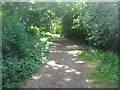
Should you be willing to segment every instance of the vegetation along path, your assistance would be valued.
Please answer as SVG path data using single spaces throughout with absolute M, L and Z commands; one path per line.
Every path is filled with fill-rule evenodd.
M 88 64 L 88 62 L 81 59 L 80 58 L 77 53 L 80 51 L 84 50 L 84 48 L 81 48 L 83 47 L 79 45 L 79 46 L 72 41 L 65 39 L 60 38 L 56 38 L 52 40 L 51 44 L 51 48 L 52 48 L 47 61 L 46 65 L 42 66 L 35 75 L 33 75 L 32 79 L 27 80 L 27 84 L 23 87 L 26 88 L 89 88 L 89 83 L 86 81 L 88 81 L 86 71 L 87 71 L 86 67 Z

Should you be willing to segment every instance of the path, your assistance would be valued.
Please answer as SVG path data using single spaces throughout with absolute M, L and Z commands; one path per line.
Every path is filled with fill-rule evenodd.
M 86 88 L 90 87 L 88 85 L 86 73 L 86 68 L 87 62 L 83 61 L 77 54 L 78 51 L 82 51 L 83 49 L 82 47 L 77 45 L 72 41 L 60 38 L 55 38 L 57 39 L 53 39 L 51 45 L 52 49 L 48 58 L 48 61 L 46 65 L 42 66 L 38 72 L 32 77 L 32 79 L 27 80 L 27 84 L 23 87 L 26 88 Z

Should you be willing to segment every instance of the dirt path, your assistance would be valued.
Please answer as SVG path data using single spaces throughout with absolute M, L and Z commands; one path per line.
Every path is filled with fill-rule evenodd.
M 53 39 L 51 43 L 51 47 L 52 49 L 48 58 L 48 61 L 46 65 L 42 66 L 39 70 L 31 79 L 27 80 L 27 84 L 23 87 L 26 88 L 89 88 L 89 83 L 86 75 L 86 68 L 87 62 L 83 61 L 77 54 L 78 51 L 82 51 L 83 49 L 82 47 L 77 45 L 72 41 L 60 38 L 55 38 L 57 39 Z

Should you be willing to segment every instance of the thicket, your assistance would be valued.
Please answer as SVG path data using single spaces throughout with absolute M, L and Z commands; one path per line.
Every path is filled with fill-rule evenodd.
M 118 48 L 119 44 L 120 36 L 118 35 L 120 32 L 120 30 L 118 30 L 118 3 L 108 2 L 90 3 L 91 2 L 87 3 L 68 3 L 68 6 L 66 3 L 66 9 L 65 7 L 66 12 L 63 18 L 62 24 L 63 26 L 64 36 L 70 38 L 70 37 L 74 38 L 78 40 L 86 41 L 87 43 L 96 47 L 99 48 L 107 50 L 112 50 L 116 52 L 120 52 L 120 49 Z
M 120 43 L 117 42 L 120 40 L 120 36 L 118 35 L 120 32 L 118 29 L 118 3 L 112 2 L 100 3 L 80 2 L 74 3 L 66 2 L 68 3 L 58 2 L 39 2 L 35 3 L 31 2 L 6 2 L 2 3 L 2 29 L 2 48 L 3 46 L 2 52 L 3 60 L 2 58 L 3 68 L 2 67 L 3 75 L 3 87 L 7 88 L 12 87 L 17 87 L 16 82 L 23 80 L 29 76 L 31 76 L 33 72 L 35 72 L 38 66 L 38 65 L 42 64 L 42 60 L 47 57 L 49 50 L 48 42 L 52 37 L 50 33 L 55 34 L 59 34 L 63 37 L 64 37 L 80 41 L 100 49 L 104 51 L 105 50 L 114 51 L 112 52 L 120 54 L 120 48 L 117 47 L 120 45 Z M 109 64 L 110 66 L 112 62 L 117 63 L 117 60 L 113 59 L 111 59 Z M 106 59 L 101 59 L 106 62 L 107 62 Z M 110 69 L 112 66 L 110 67 L 106 67 Z M 106 54 L 109 56 L 110 53 Z M 47 41 L 42 41 L 45 40 Z M 108 56 L 103 56 L 106 57 Z M 116 68 L 115 71 L 117 70 Z
M 25 79 L 31 76 L 43 62 L 44 58 L 45 60 L 47 56 L 49 51 L 49 47 L 47 41 L 41 41 L 40 39 L 44 38 L 51 39 L 51 36 L 46 34 L 47 28 L 44 26 L 48 24 L 46 23 L 42 23 L 44 21 L 48 18 L 42 19 L 43 18 L 41 15 L 41 19 L 39 17 L 38 13 L 36 13 L 38 8 L 34 7 L 30 7 L 35 5 L 31 4 L 32 3 L 5 3 L 3 4 L 2 19 L 2 60 L 3 65 L 2 72 L 2 79 L 3 77 L 2 83 L 4 88 L 10 88 L 17 87 L 21 86 L 16 82 L 20 82 Z M 40 20 L 41 20 L 42 20 L 41 23 L 40 24 Z M 39 21 L 37 20 L 39 19 Z M 24 8 L 21 8 L 22 7 Z M 33 16 L 34 15 L 36 16 Z

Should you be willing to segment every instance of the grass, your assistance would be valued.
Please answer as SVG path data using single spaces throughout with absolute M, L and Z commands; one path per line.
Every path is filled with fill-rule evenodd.
M 85 51 L 81 53 L 81 52 L 77 54 L 81 54 L 79 55 L 85 60 L 97 63 L 97 65 L 95 68 L 94 66 L 95 70 L 90 71 L 90 78 L 94 79 L 93 85 L 94 84 L 98 84 L 102 86 L 102 87 L 117 88 L 118 86 L 118 58 L 119 58 L 117 54 L 113 52 L 109 51 L 104 51 L 93 48 L 88 48 L 88 51 Z M 98 87 L 100 87 L 99 85 Z

